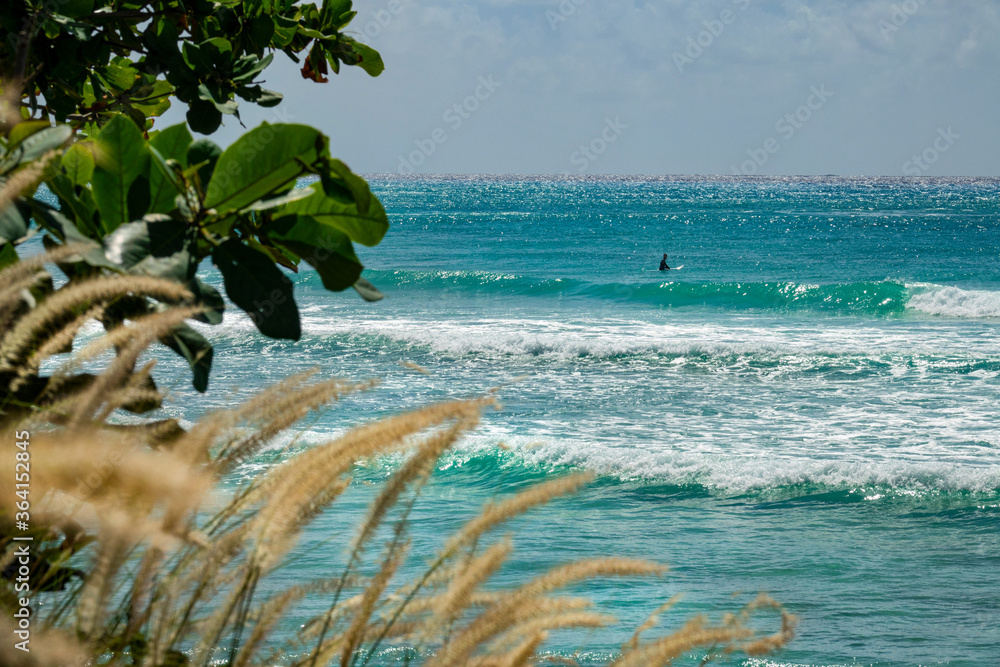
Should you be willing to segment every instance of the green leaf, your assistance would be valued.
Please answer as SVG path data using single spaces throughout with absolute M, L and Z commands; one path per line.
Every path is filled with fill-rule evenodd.
M 199 45 L 202 51 L 216 68 L 223 69 L 228 69 L 232 66 L 233 50 L 231 42 L 221 37 L 213 37 L 203 42 Z
M 85 187 L 76 186 L 64 175 L 60 175 L 47 181 L 47 186 L 59 199 L 61 208 L 66 215 L 72 215 L 75 219 L 76 228 L 93 240 L 100 240 L 104 235 L 101 229 L 99 214 L 92 190 Z
M 353 286 L 356 292 L 365 300 L 371 302 L 376 302 L 382 300 L 385 296 L 370 282 L 363 278 L 359 278 Z
M 61 13 L 71 18 L 83 18 L 88 16 L 93 12 L 94 6 L 94 0 L 61 0 L 59 7 Z
M 291 281 L 281 272 L 267 256 L 242 244 L 238 239 L 228 239 L 218 246 L 213 253 L 213 261 L 223 274 L 226 292 L 232 302 L 248 313 L 260 332 L 272 338 L 298 340 L 302 334 L 299 313 L 293 297 Z
M 228 100 L 227 94 L 224 93 L 220 85 L 216 83 L 201 83 L 198 87 L 199 98 L 203 100 L 211 102 L 217 105 L 222 103 Z
M 265 89 L 262 89 L 260 94 L 255 101 L 259 106 L 267 108 L 276 106 L 283 101 L 283 94 Z
M 132 101 L 133 109 L 141 114 L 148 119 L 162 115 L 171 108 L 171 101 L 169 97 L 163 97 L 161 98 L 148 98 L 149 101 Z
M 18 262 L 19 258 L 12 243 L 7 242 L 0 245 L 0 269 L 7 267 Z
M 295 39 L 299 23 L 295 18 L 278 15 L 274 15 L 274 35 L 272 41 L 273 47 L 283 49 L 290 46 Z
M 325 153 L 325 137 L 313 128 L 301 125 L 270 125 L 266 123 L 245 134 L 224 151 L 218 162 L 206 194 L 205 208 L 217 208 L 221 212 L 241 209 L 292 183 L 306 171 L 306 165 L 311 165 Z
M 151 85 L 144 85 L 135 91 L 131 98 L 131 102 L 134 106 L 159 108 L 162 103 L 166 103 L 169 107 L 169 97 L 174 93 L 174 88 L 172 84 L 165 80 L 162 79 L 153 81 Z
M 382 59 L 379 53 L 374 49 L 349 38 L 345 41 L 349 41 L 353 50 L 360 58 L 358 65 L 367 73 L 373 77 L 377 77 L 384 71 L 385 67 Z
M 310 186 L 303 188 L 294 188 L 287 193 L 271 199 L 257 201 L 240 211 L 241 215 L 256 211 L 261 211 L 271 209 L 289 203 L 312 196 L 315 192 Z
M 112 232 L 121 224 L 129 220 L 129 206 L 130 190 L 133 184 L 147 169 L 149 156 L 140 130 L 124 116 L 116 115 L 104 127 L 97 138 L 101 151 L 93 179 L 94 196 L 100 209 L 103 228 L 106 233 Z
M 273 59 L 273 54 L 269 54 L 263 58 L 258 60 L 256 56 L 244 56 L 234 69 L 233 81 L 244 81 L 248 82 L 270 65 Z
M 181 50 L 182 58 L 187 65 L 198 74 L 204 74 L 212 71 L 212 64 L 208 57 L 207 50 L 202 50 L 201 45 L 197 45 L 189 41 L 184 41 Z
M 30 208 L 35 221 L 66 245 L 79 245 L 84 246 L 80 254 L 72 255 L 61 262 L 59 266 L 70 276 L 71 265 L 85 264 L 89 267 L 108 269 L 115 271 L 121 271 L 121 267 L 109 261 L 104 254 L 104 248 L 86 237 L 77 230 L 75 225 L 61 213 L 47 204 L 36 200 L 32 200 L 26 203 Z M 55 243 L 51 236 L 43 236 L 42 241 L 49 250 Z M 83 272 L 89 274 L 93 269 Z
M 65 125 L 60 125 L 42 130 L 26 138 L 19 144 L 18 148 L 21 152 L 20 161 L 22 163 L 35 160 L 47 152 L 63 145 L 72 135 L 72 127 Z
M 176 207 L 175 200 L 177 196 L 185 191 L 185 186 L 183 181 L 173 168 L 154 147 L 150 144 L 148 148 L 152 165 L 149 175 L 149 188 L 150 202 L 148 208 L 148 213 L 165 213 L 171 211 Z M 180 169 L 179 164 L 176 169 Z
M 214 132 L 218 129 L 222 121 L 222 114 L 214 103 L 199 99 L 195 99 L 190 104 L 186 116 L 187 121 L 191 129 L 202 134 L 210 134 Z
M 109 260 L 125 269 L 138 269 L 147 275 L 173 278 L 181 281 L 189 279 L 193 274 L 195 266 L 193 259 L 187 251 L 186 236 L 188 232 L 188 226 L 163 215 L 151 215 L 144 219 L 123 224 L 105 239 L 105 255 Z M 150 263 L 150 259 L 159 261 Z
M 188 251 L 184 250 L 172 255 L 161 257 L 147 256 L 133 266 L 129 273 L 169 279 L 182 282 L 196 270 L 197 263 Z
M 93 84 L 88 77 L 81 88 L 82 99 L 81 104 L 88 107 L 94 105 L 96 102 L 96 97 Z M 92 136 L 91 129 L 94 127 L 92 123 L 89 123 L 84 126 L 83 135 Z
M 62 161 L 63 170 L 72 184 L 79 186 L 84 186 L 91 181 L 95 170 L 94 145 L 89 142 L 79 142 L 72 145 L 63 156 Z
M 204 101 L 212 103 L 220 113 L 227 114 L 235 114 L 238 109 L 238 102 L 228 99 L 228 93 L 224 92 L 221 87 L 215 84 L 200 84 L 198 88 L 199 94 L 199 98 Z
M 275 31 L 274 17 L 262 14 L 251 19 L 245 23 L 245 33 L 260 50 L 269 46 Z M 248 8 L 247 15 L 251 13 Z
M 300 24 L 298 31 L 298 34 L 316 40 L 320 42 L 328 40 L 332 40 L 336 36 L 333 34 L 327 34 L 319 30 L 307 28 Z
M 78 256 L 74 256 L 66 260 L 67 264 L 83 262 L 91 266 L 105 268 L 120 271 L 120 267 L 108 260 L 104 253 L 104 248 L 82 234 L 71 221 L 58 210 L 38 200 L 28 200 L 26 203 L 39 226 L 43 227 L 65 244 L 90 246 Z
M 250 247 L 266 254 L 277 264 L 285 267 L 294 272 L 298 273 L 298 262 L 300 259 L 293 253 L 286 249 L 264 244 L 252 237 L 248 237 L 247 242 Z
M 127 198 L 128 208 L 126 220 L 132 220 L 143 216 L 150 210 L 151 202 L 151 193 L 148 172 L 150 157 L 150 152 L 147 146 L 144 147 L 147 159 L 144 168 L 144 172 L 137 176 L 129 189 Z
M 223 315 L 225 308 L 225 302 L 218 290 L 195 277 L 187 283 L 188 287 L 195 296 L 195 303 L 207 307 L 206 313 L 196 315 L 194 319 L 210 324 L 215 325 L 221 324 L 223 320 Z
M 185 169 L 188 165 L 188 150 L 194 140 L 185 123 L 180 123 L 164 129 L 156 133 L 149 141 L 150 146 L 156 149 L 164 159 L 171 159 L 176 161 Z
M 307 198 L 287 204 L 276 216 L 293 215 L 308 215 L 318 222 L 347 234 L 353 241 L 369 246 L 377 245 L 383 238 L 389 227 L 387 216 L 380 202 L 375 197 L 371 198 L 367 212 L 363 214 L 358 211 L 358 206 L 354 203 L 346 203 L 328 196 L 321 192 Z
M 201 139 L 190 144 L 187 150 L 187 155 L 188 167 L 194 167 L 198 165 L 202 165 L 197 169 L 198 176 L 203 186 L 207 186 L 211 179 L 216 165 L 222 153 L 222 149 L 215 143 L 207 139 Z
M 169 82 L 161 79 L 150 86 L 145 87 L 131 99 L 132 106 L 142 112 L 148 118 L 163 115 L 170 107 L 170 98 L 174 91 L 174 87 Z
M 28 228 L 27 222 L 24 218 L 16 205 L 12 203 L 0 210 L 0 242 L 6 242 L 10 245 L 27 234 Z M 3 182 L 0 178 L 0 187 L 3 187 Z
M 360 277 L 363 267 L 354 252 L 353 247 L 348 236 L 339 230 L 323 224 L 308 215 L 301 215 L 294 218 L 286 217 L 273 221 L 267 228 L 267 237 L 271 242 L 289 249 L 315 268 L 320 275 L 324 286 L 330 291 L 340 291 L 351 287 Z
M 106 86 L 119 93 L 125 91 L 130 90 L 135 84 L 138 71 L 129 64 L 112 62 L 102 68 L 98 68 L 97 72 Z
M 323 0 L 320 16 L 323 25 L 330 25 L 346 12 L 350 11 L 352 4 L 352 0 Z
M 6 173 L 17 166 L 37 159 L 46 153 L 63 145 L 72 135 L 72 128 L 67 125 L 58 125 L 54 127 L 49 127 L 33 133 L 22 140 L 8 155 L 0 164 L 0 174 Z
M 336 30 L 341 30 L 357 16 L 357 12 L 352 10 L 353 11 L 345 11 L 335 20 L 333 25 Z
M 33 121 L 28 121 L 19 123 L 10 130 L 8 137 L 8 150 L 12 150 L 18 146 L 24 139 L 42 130 L 47 129 L 52 127 L 48 121 L 42 120 L 37 120 Z
M 187 360 L 193 373 L 192 384 L 196 390 L 203 393 L 207 390 L 214 352 L 212 345 L 199 333 L 189 325 L 181 324 L 159 340 L 162 343 Z
M 330 159 L 327 164 L 330 173 L 324 175 L 323 183 L 325 187 L 332 181 L 340 181 L 347 188 L 355 202 L 359 213 L 366 214 L 374 198 L 366 181 L 353 173 L 347 165 L 338 159 Z M 332 196 L 333 192 L 327 192 Z M 333 174 L 337 178 L 332 178 Z
M 172 17 L 163 16 L 156 20 L 151 30 L 147 29 L 145 35 L 147 43 L 152 51 L 152 55 L 163 57 L 168 56 L 176 56 L 179 49 L 179 34 L 177 26 L 172 22 Z M 186 69 L 179 67 L 176 71 Z M 170 72 L 166 73 L 169 77 Z
M 263 107 L 272 107 L 278 105 L 283 99 L 283 95 L 279 93 L 261 88 L 260 86 L 252 86 L 250 87 L 244 87 L 237 90 L 237 94 L 242 98 Z
M 96 243 L 79 232 L 74 223 L 64 216 L 60 211 L 45 203 L 37 200 L 29 200 L 25 202 L 38 225 L 48 230 L 62 242 L 68 244 L 83 244 L 98 247 Z
M 63 32 L 67 33 L 79 42 L 85 42 L 89 40 L 94 27 L 90 24 L 72 20 L 70 17 L 55 13 L 50 14 L 51 21 L 46 21 L 43 25 L 43 29 L 52 39 L 56 39 Z M 50 33 L 50 24 L 55 26 L 54 35 Z

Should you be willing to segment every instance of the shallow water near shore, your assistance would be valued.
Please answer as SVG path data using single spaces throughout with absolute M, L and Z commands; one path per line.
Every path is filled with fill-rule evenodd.
M 245 392 L 312 366 L 352 379 L 382 378 L 382 385 L 305 422 L 294 447 L 322 441 L 363 420 L 450 398 L 469 397 L 499 386 L 503 408 L 486 414 L 481 427 L 445 459 L 411 518 L 415 553 L 428 553 L 486 501 L 575 468 L 597 472 L 597 481 L 573 499 L 560 500 L 515 522 L 515 556 L 497 583 L 510 583 L 572 559 L 606 554 L 668 562 L 672 572 L 661 579 L 591 582 L 577 589 L 621 621 L 611 629 L 557 635 L 557 652 L 591 663 L 611 655 L 652 610 L 677 592 L 686 596 L 660 623 L 669 629 L 696 612 L 717 617 L 764 590 L 801 617 L 798 639 L 774 659 L 720 658 L 720 664 L 840 666 L 990 665 L 1000 654 L 1000 180 L 609 178 L 566 180 L 470 177 L 410 179 L 376 176 L 371 180 L 394 225 L 380 247 L 358 251 L 386 300 L 370 305 L 350 294 L 329 295 L 309 270 L 294 277 L 305 333 L 297 344 L 262 339 L 247 318 L 230 310 L 223 325 L 203 328 L 217 348 L 210 393 L 199 397 L 179 381 L 167 411 L 188 420 Z M 313 524 L 282 584 L 337 574 L 351 530 L 374 491 L 361 482 L 381 480 L 388 468 L 372 463 L 337 511 Z M 281 459 L 272 451 L 239 472 L 246 476 Z M 176 361 L 164 355 L 162 377 L 184 377 Z M 662 252 L 682 271 L 657 271 Z

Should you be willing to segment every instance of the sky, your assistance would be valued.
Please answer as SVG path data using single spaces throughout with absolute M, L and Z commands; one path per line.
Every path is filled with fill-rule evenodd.
M 357 16 L 347 30 L 381 52 L 387 71 L 373 79 L 358 68 L 345 68 L 323 85 L 302 79 L 295 64 L 280 53 L 265 74 L 265 86 L 283 93 L 286 100 L 272 110 L 241 103 L 242 121 L 251 128 L 263 121 L 306 123 L 328 134 L 332 152 L 360 173 L 884 175 L 889 176 L 1000 176 L 1000 4 L 993 0 L 502 0 L 356 0 Z M 215 139 L 226 145 L 243 129 L 229 116 Z M 166 122 L 182 119 L 172 111 Z

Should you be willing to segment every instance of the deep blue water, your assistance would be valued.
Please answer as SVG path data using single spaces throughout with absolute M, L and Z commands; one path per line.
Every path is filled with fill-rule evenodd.
M 660 580 L 597 582 L 578 588 L 621 621 L 612 629 L 555 637 L 558 651 L 588 659 L 611 655 L 655 607 L 677 592 L 686 597 L 662 622 L 672 628 L 694 612 L 718 616 L 744 601 L 731 593 L 767 591 L 801 617 L 800 637 L 776 658 L 751 665 L 996 665 L 1000 657 L 1000 180 L 684 179 L 372 178 L 394 224 L 382 245 L 362 251 L 367 277 L 388 295 L 378 305 L 323 291 L 315 273 L 295 276 L 305 335 L 297 344 L 262 339 L 245 317 L 231 313 L 221 327 L 205 328 L 218 348 L 211 392 L 203 398 L 178 385 L 172 412 L 188 417 L 232 400 L 231 388 L 248 391 L 310 366 L 355 379 L 382 377 L 383 385 L 308 422 L 299 439 L 308 446 L 361 421 L 440 399 L 471 396 L 499 386 L 503 405 L 444 462 L 413 516 L 414 550 L 428 552 L 482 503 L 540 479 L 581 468 L 598 472 L 598 480 L 575 498 L 554 503 L 514 523 L 516 555 L 497 581 L 509 584 L 565 560 L 613 553 L 670 563 L 673 572 Z M 295 581 L 336 574 L 348 537 L 308 552 L 331 536 L 346 535 L 374 491 L 360 483 L 331 514 L 316 522 L 299 547 L 306 556 L 287 575 Z M 247 467 L 247 475 L 281 457 L 270 455 Z M 663 252 L 680 272 L 656 270 Z M 430 371 L 426 376 L 402 365 L 409 361 Z

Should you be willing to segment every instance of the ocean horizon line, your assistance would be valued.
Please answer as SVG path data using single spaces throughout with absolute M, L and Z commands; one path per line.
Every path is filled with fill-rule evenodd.
M 828 182 L 835 179 L 847 183 L 860 182 L 886 183 L 890 182 L 913 183 L 933 183 L 963 181 L 974 182 L 1000 182 L 1000 175 L 916 176 L 892 175 L 849 175 L 829 174 L 817 175 L 809 174 L 785 175 L 681 174 L 645 174 L 641 173 L 621 174 L 612 173 L 600 174 L 520 173 L 500 173 L 446 172 L 403 174 L 396 172 L 374 172 L 362 172 L 363 177 L 377 179 L 395 179 L 405 181 L 438 180 L 520 180 L 585 182 L 616 181 L 631 179 L 646 181 L 672 181 L 689 182 L 708 181 L 731 182 L 772 182 L 777 183 L 800 182 Z

